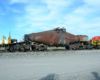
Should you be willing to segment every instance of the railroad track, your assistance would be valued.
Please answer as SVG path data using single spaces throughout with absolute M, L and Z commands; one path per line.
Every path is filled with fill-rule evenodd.
M 30 53 L 30 52 L 57 52 L 57 51 L 81 51 L 81 50 L 66 50 L 66 49 L 49 49 L 49 50 L 45 50 L 45 51 L 32 51 L 32 50 L 26 51 L 27 52 L 13 51 L 13 52 L 9 52 L 4 50 L 0 50 L 0 53 Z M 86 50 L 99 50 L 99 49 L 85 49 L 84 51 L 86 51 Z M 82 50 L 83 51 L 83 50 Z
M 53 50 L 55 49 L 51 49 L 51 50 L 39 51 L 34 51 L 30 50 L 25 52 L 16 51 L 10 52 L 4 50 L 0 50 L 0 53 L 21 53 L 34 52 L 48 52 L 61 51 L 70 51 L 65 49 L 59 49 L 61 50 L 57 49 Z

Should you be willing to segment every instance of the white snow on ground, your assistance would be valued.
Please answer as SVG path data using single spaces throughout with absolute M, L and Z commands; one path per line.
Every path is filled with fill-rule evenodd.
M 46 52 L 37 52 L 21 53 L 15 52 L 17 53 L 0 53 L 0 80 L 100 80 L 100 50 L 84 50 L 86 51 L 81 50 L 83 51 L 64 51 Z

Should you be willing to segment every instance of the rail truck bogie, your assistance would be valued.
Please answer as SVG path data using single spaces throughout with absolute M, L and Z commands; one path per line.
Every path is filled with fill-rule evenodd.
M 5 49 L 5 51 L 13 52 L 18 51 L 23 52 L 28 51 L 32 49 L 32 50 L 46 50 L 47 49 L 46 45 L 35 43 L 37 42 L 27 42 L 23 41 L 21 42 L 17 42 L 17 39 L 11 39 L 11 36 L 9 36 L 8 41 L 8 43 L 5 43 L 5 37 L 3 35 L 2 45 L 1 43 L 0 47 L 4 47 Z M 33 49 L 33 48 L 34 48 L 35 49 Z

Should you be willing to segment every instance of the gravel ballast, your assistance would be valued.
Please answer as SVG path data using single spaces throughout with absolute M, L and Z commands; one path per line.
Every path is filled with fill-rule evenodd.
M 51 51 L 47 51 L 43 52 L 44 51 L 36 52 L 32 51 L 34 52 L 8 52 L 10 53 L 4 52 L 6 53 L 2 52 L 4 53 L 1 52 L 0 54 L 0 58 L 16 58 L 29 57 L 39 57 L 52 56 L 57 56 L 61 55 L 59 56 L 64 55 L 69 55 L 73 54 L 77 55 L 80 54 L 78 55 L 85 54 L 91 54 L 100 53 L 100 50 L 75 50 L 71 51 L 53 51 L 55 52 Z

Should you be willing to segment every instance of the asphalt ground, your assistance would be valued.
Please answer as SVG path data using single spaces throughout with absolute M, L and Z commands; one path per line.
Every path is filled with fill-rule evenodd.
M 45 52 L 27 52 L 23 53 L 19 52 L 11 53 L 0 53 L 0 80 L 100 80 L 100 50 L 80 50 L 78 51 L 63 51 Z

